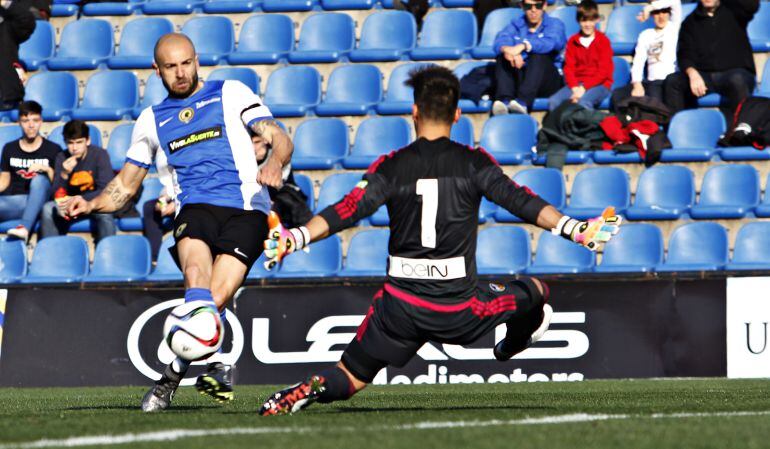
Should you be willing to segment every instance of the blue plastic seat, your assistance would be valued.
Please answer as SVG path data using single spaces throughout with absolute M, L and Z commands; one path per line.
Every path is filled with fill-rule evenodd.
M 153 15 L 189 14 L 191 14 L 201 7 L 203 3 L 203 0 L 149 0 L 142 4 L 142 10 L 144 14 Z
M 87 244 L 83 238 L 76 236 L 56 236 L 38 240 L 26 277 L 20 280 L 24 283 L 70 283 L 79 281 L 89 272 L 89 253 Z
M 526 169 L 518 172 L 512 177 L 513 181 L 521 186 L 525 186 L 559 210 L 565 208 L 566 198 L 566 188 L 564 178 L 562 174 L 559 170 L 552 168 L 534 168 L 532 169 Z M 499 207 L 494 215 L 497 222 L 523 222 L 520 218 L 512 214 L 506 209 Z
M 380 4 L 381 4 L 383 8 L 390 9 L 394 8 L 394 0 L 380 0 Z M 429 0 L 429 6 L 433 7 L 437 7 L 441 6 L 441 0 Z M 405 3 L 409 3 L 407 0 Z
M 530 159 L 532 154 L 532 149 L 536 143 L 537 123 L 531 116 L 520 114 L 512 114 L 492 117 L 485 122 L 482 132 L 480 146 L 494 156 L 500 164 L 520 164 Z
M 760 184 L 759 175 L 756 169 L 750 165 L 729 164 L 710 167 L 703 180 L 698 203 L 690 209 L 690 215 L 696 219 L 717 219 L 744 218 L 759 204 L 760 196 Z
M 349 147 L 348 127 L 342 120 L 335 118 L 319 118 L 306 120 L 300 123 L 295 132 L 293 140 L 294 146 L 294 152 L 292 156 L 292 165 L 294 169 L 303 170 L 331 169 L 341 161 L 347 154 Z
M 344 267 L 339 274 L 341 276 L 385 276 L 387 271 L 388 254 L 389 230 L 381 229 L 376 230 L 369 230 L 357 232 L 351 239 L 349 245 Z
M 324 99 L 315 109 L 317 116 L 339 116 L 366 115 L 382 99 L 382 74 L 376 66 L 367 64 L 358 64 L 341 66 L 333 70 L 329 78 L 326 94 Z
M 91 272 L 84 278 L 84 282 L 128 282 L 142 280 L 148 276 L 151 270 L 151 256 L 149 243 L 145 237 L 138 235 L 115 235 L 103 238 L 96 247 Z
M 282 12 L 305 11 L 310 11 L 318 5 L 318 0 L 264 0 L 262 6 L 262 10 L 266 12 Z
M 308 176 L 303 174 L 295 173 L 294 176 L 294 180 L 296 184 L 305 195 L 307 198 L 306 203 L 309 209 L 312 211 L 314 210 L 314 195 L 313 182 Z
M 488 200 L 483 196 L 479 208 L 479 223 L 485 223 L 490 220 L 494 218 L 498 208 L 496 204 Z
M 136 208 L 139 213 L 139 217 L 129 217 L 117 219 L 117 224 L 120 230 L 126 232 L 134 232 L 143 230 L 143 222 L 142 220 L 144 212 L 143 208 L 145 201 L 156 200 L 164 190 L 164 187 L 158 178 L 147 178 L 142 183 L 143 187 L 142 192 L 136 204 Z
M 0 126 L 0 155 L 2 152 L 2 147 L 7 143 L 11 141 L 20 139 L 22 137 L 23 133 L 20 126 L 16 125 L 8 125 L 4 126 Z
M 575 177 L 570 196 L 569 206 L 564 209 L 564 214 L 579 219 L 587 219 L 601 215 L 606 206 L 614 206 L 617 214 L 623 214 L 630 204 L 630 189 L 628 175 L 624 170 L 616 167 L 595 167 L 582 170 Z
M 95 69 L 113 54 L 114 46 L 112 25 L 108 21 L 99 19 L 81 19 L 67 23 L 62 31 L 56 56 L 50 59 L 47 64 L 48 68 L 52 70 L 90 70 Z
M 407 146 L 411 141 L 411 125 L 404 119 L 400 117 L 374 117 L 364 120 L 358 127 L 351 153 L 343 159 L 343 166 L 350 169 L 361 168 L 366 168 L 382 155 Z
M 668 255 L 664 263 L 657 266 L 655 270 L 661 272 L 682 271 L 708 271 L 721 270 L 728 263 L 728 239 L 726 229 L 717 223 L 709 222 L 697 222 L 683 225 L 675 229 L 671 235 L 669 241 Z
M 262 1 L 260 0 L 208 0 L 203 5 L 203 12 L 209 14 L 221 14 L 244 13 L 249 13 L 253 12 L 258 8 Z
M 134 123 L 123 123 L 114 128 L 110 134 L 108 144 L 106 148 L 109 154 L 112 168 L 116 172 L 122 169 L 125 162 L 127 150 L 130 147 L 132 134 Z
M 655 26 L 651 17 L 644 22 L 640 22 L 635 18 L 643 9 L 643 5 L 625 5 L 613 9 L 609 16 L 605 33 L 610 41 L 614 55 L 629 55 L 633 54 L 639 34 L 644 30 Z
M 325 10 L 329 11 L 338 10 L 367 10 L 372 8 L 376 2 L 373 0 L 320 0 L 321 6 Z
M 410 114 L 414 101 L 412 88 L 403 83 L 409 78 L 409 73 L 413 70 L 426 65 L 422 63 L 408 63 L 398 66 L 392 70 L 388 80 L 387 91 L 382 102 L 376 106 L 377 113 L 381 115 L 387 115 Z
M 349 57 L 351 61 L 358 62 L 389 61 L 396 61 L 402 59 L 407 52 L 414 48 L 416 41 L 416 23 L 413 15 L 405 11 L 383 11 L 369 15 L 364 22 L 361 32 L 361 36 L 357 48 L 351 51 Z
M 732 261 L 725 266 L 726 270 L 766 270 L 770 269 L 770 223 L 766 222 L 752 222 L 744 225 L 739 231 L 736 237 L 733 253 Z
M 216 65 L 224 61 L 227 56 L 234 51 L 234 31 L 232 22 L 227 17 L 219 16 L 205 16 L 201 17 L 195 17 L 187 21 L 182 28 L 181 32 L 187 35 L 192 41 L 196 50 L 200 64 L 205 66 Z
M 634 204 L 626 210 L 626 216 L 631 220 L 675 220 L 688 213 L 695 200 L 695 191 L 694 176 L 691 170 L 682 166 L 655 166 L 642 172 L 639 178 L 635 195 Z
M 236 80 L 240 81 L 251 89 L 255 94 L 260 95 L 260 77 L 255 71 L 250 68 L 242 67 L 224 67 L 213 70 L 206 79 L 209 80 Z
M 29 71 L 34 71 L 44 67 L 49 59 L 53 57 L 55 48 L 55 30 L 49 21 L 37 20 L 35 30 L 28 40 L 22 43 L 19 48 L 19 57 Z
M 133 118 L 138 118 L 142 110 L 160 103 L 168 96 L 168 93 L 160 78 L 156 74 L 152 73 L 146 81 L 142 97 L 138 107 L 134 108 L 133 113 Z
M 247 279 L 254 280 L 269 278 L 273 276 L 277 271 L 279 267 L 275 267 L 271 270 L 267 270 L 264 265 L 267 259 L 263 252 L 258 258 L 251 268 L 246 277 Z
M 514 274 L 523 272 L 530 265 L 531 253 L 530 238 L 529 234 L 524 228 L 512 226 L 497 226 L 484 229 L 478 233 L 476 255 L 477 271 L 481 274 Z
M 82 6 L 82 14 L 86 16 L 126 16 L 131 15 L 142 7 L 139 2 L 133 0 L 128 2 L 121 2 L 113 1 L 93 3 L 88 3 Z
M 477 59 L 493 59 L 497 56 L 493 49 L 493 44 L 497 34 L 501 31 L 514 20 L 523 15 L 523 11 L 518 8 L 502 8 L 491 11 L 485 18 L 480 39 L 478 44 L 471 52 L 472 56 Z
M 475 147 L 475 141 L 473 125 L 469 117 L 462 115 L 458 121 L 452 125 L 450 136 L 450 139 L 457 142 L 470 147 Z
M 442 0 L 441 2 L 445 8 L 467 8 L 473 6 L 474 0 Z
M 151 68 L 154 60 L 154 47 L 160 37 L 175 30 L 172 23 L 167 18 L 153 17 L 144 17 L 127 22 L 121 33 L 119 46 L 115 56 L 108 58 L 107 65 L 113 69 L 128 69 Z
M 661 161 L 665 162 L 700 161 L 709 161 L 717 154 L 716 144 L 721 135 L 725 132 L 726 127 L 723 115 L 719 111 L 713 110 L 696 109 L 681 111 L 675 114 L 670 123 L 668 131 L 668 136 L 674 148 L 662 150 Z
M 52 142 L 60 146 L 64 150 L 66 150 L 66 143 L 63 136 L 63 129 L 64 125 L 59 125 L 50 131 L 46 138 Z M 89 137 L 91 140 L 91 145 L 102 147 L 102 132 L 95 124 L 88 124 L 89 130 Z
M 73 118 L 83 120 L 119 120 L 125 117 L 130 117 L 133 110 L 139 104 L 139 83 L 134 73 L 127 71 L 100 71 L 93 74 L 88 80 L 82 102 L 78 108 L 73 110 L 71 114 Z
M 770 217 L 770 194 L 768 194 L 768 189 L 766 188 L 762 203 L 756 207 L 754 212 L 757 217 Z M 770 175 L 768 177 L 769 179 L 765 182 L 767 187 L 767 181 L 770 181 Z
M 79 10 L 78 6 L 75 4 L 53 4 L 51 7 L 51 17 L 69 17 L 73 16 L 77 14 Z
M 342 258 L 341 243 L 338 236 L 333 235 L 325 239 L 310 244 L 308 253 L 301 251 L 294 253 L 283 259 L 283 263 L 279 270 L 273 275 L 277 278 L 294 278 L 327 277 L 334 276 L 340 271 Z
M 563 6 L 548 12 L 550 17 L 557 18 L 563 22 L 565 27 L 565 36 L 568 38 L 580 31 L 580 27 L 576 17 L 576 12 L 577 10 L 575 6 Z
M 657 226 L 650 224 L 623 224 L 620 232 L 611 239 L 604 247 L 602 262 L 594 268 L 596 272 L 610 273 L 627 272 L 649 272 L 663 262 L 664 246 L 662 233 Z
M 361 181 L 362 177 L 361 173 L 351 173 L 338 173 L 326 176 L 321 185 L 315 210 L 317 214 L 327 207 L 336 203 L 346 195 Z
M 611 87 L 611 91 L 625 86 L 630 83 L 631 75 L 631 71 L 630 64 L 624 59 L 616 55 L 613 59 L 613 83 Z M 601 109 L 610 109 L 610 95 L 604 99 L 600 105 Z
M 770 59 L 768 59 L 765 64 L 763 69 L 761 82 L 757 88 L 757 92 L 756 95 L 766 97 L 770 97 Z
M 477 36 L 477 26 L 475 18 L 471 12 L 466 10 L 435 10 L 426 16 L 418 41 L 417 47 L 410 52 L 411 60 L 436 60 L 459 59 L 468 54 L 475 45 Z
M 263 99 L 270 109 L 273 115 L 277 117 L 302 117 L 321 101 L 321 77 L 317 70 L 311 66 L 289 66 L 278 69 L 271 74 L 268 80 Z
M 244 64 L 275 64 L 286 59 L 288 54 L 294 48 L 294 25 L 290 17 L 279 14 L 263 14 L 250 17 L 241 27 L 237 49 L 228 56 L 228 62 L 235 65 Z
M 770 5 L 766 2 L 760 2 L 760 6 L 759 10 L 754 16 L 747 28 L 748 34 L 752 48 L 754 52 L 766 52 L 770 51 Z
M 41 72 L 30 77 L 25 87 L 25 101 L 37 101 L 43 108 L 42 118 L 47 121 L 57 121 L 66 119 L 76 106 L 79 97 L 77 79 L 69 72 Z M 12 120 L 18 120 L 18 111 L 14 110 L 11 114 Z
M 488 99 L 482 99 L 477 103 L 470 99 L 464 98 L 459 99 L 458 107 L 465 113 L 477 113 L 490 112 L 492 101 Z M 459 64 L 453 71 L 456 77 L 460 80 L 471 71 L 479 67 L 496 64 L 494 62 L 484 61 L 470 61 Z M 494 70 L 492 66 L 492 73 Z
M 307 17 L 303 22 L 296 50 L 292 51 L 288 57 L 289 62 L 301 64 L 338 62 L 345 59 L 354 46 L 355 42 L 355 25 L 352 18 L 346 14 L 338 13 L 319 13 Z
M 153 271 L 146 278 L 147 281 L 183 281 L 183 274 L 174 261 L 168 249 L 175 244 L 175 240 L 172 235 L 164 239 L 159 250 L 157 263 Z
M 0 275 L 0 284 L 8 284 L 17 282 L 27 274 L 27 249 L 25 244 L 20 240 L 0 240 Z
M 542 231 L 539 238 L 533 263 L 526 271 L 528 274 L 561 273 L 573 273 L 588 272 L 592 270 L 595 263 L 595 253 L 587 249 L 582 246 L 558 236 L 553 235 L 548 231 Z

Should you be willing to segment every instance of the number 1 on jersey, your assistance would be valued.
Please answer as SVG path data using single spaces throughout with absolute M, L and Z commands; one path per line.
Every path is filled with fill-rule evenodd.
M 422 196 L 421 233 L 421 242 L 423 247 L 432 248 L 436 248 L 436 224 L 438 205 L 438 179 L 418 179 L 416 183 L 416 194 Z

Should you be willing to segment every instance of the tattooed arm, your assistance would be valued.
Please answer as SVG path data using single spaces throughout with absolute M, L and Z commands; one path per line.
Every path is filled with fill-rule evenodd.
M 272 119 L 264 119 L 254 123 L 251 128 L 255 134 L 263 138 L 272 149 L 272 154 L 262 167 L 259 173 L 258 180 L 261 184 L 277 188 L 280 188 L 282 184 L 282 168 L 290 162 L 293 151 L 293 144 L 289 137 L 277 123 Z
M 122 208 L 137 191 L 141 185 L 144 178 L 149 171 L 132 163 L 127 162 L 117 176 L 113 178 L 100 194 L 92 200 L 87 201 L 80 196 L 73 197 L 69 202 L 67 206 L 67 214 L 71 217 L 75 217 L 83 214 L 87 215 L 94 212 L 107 213 L 114 212 Z

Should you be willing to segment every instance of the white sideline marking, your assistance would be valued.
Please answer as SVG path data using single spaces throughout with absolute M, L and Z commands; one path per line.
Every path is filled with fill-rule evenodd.
M 450 429 L 455 428 L 505 426 L 547 425 L 615 420 L 642 419 L 673 419 L 725 417 L 770 416 L 769 411 L 748 411 L 656 414 L 646 415 L 612 414 L 571 414 L 507 420 L 467 421 L 427 421 L 411 424 L 388 426 L 350 427 L 340 427 L 333 430 L 346 432 Z M 65 438 L 66 439 L 44 439 L 28 442 L 0 444 L 0 449 L 28 449 L 58 447 L 80 447 L 100 445 L 114 445 L 149 442 L 174 441 L 187 438 L 219 436 L 296 433 L 303 433 L 329 430 L 328 428 L 308 427 L 244 427 L 238 428 L 198 430 L 190 429 L 178 429 L 141 433 L 130 433 L 118 435 L 101 435 Z

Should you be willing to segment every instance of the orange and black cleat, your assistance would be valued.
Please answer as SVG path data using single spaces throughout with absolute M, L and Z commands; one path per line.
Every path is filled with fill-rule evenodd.
M 319 396 L 325 389 L 325 379 L 320 376 L 312 376 L 305 382 L 299 383 L 277 392 L 271 395 L 260 408 L 259 414 L 263 416 L 291 414 L 295 413 L 307 407 L 318 400 Z

